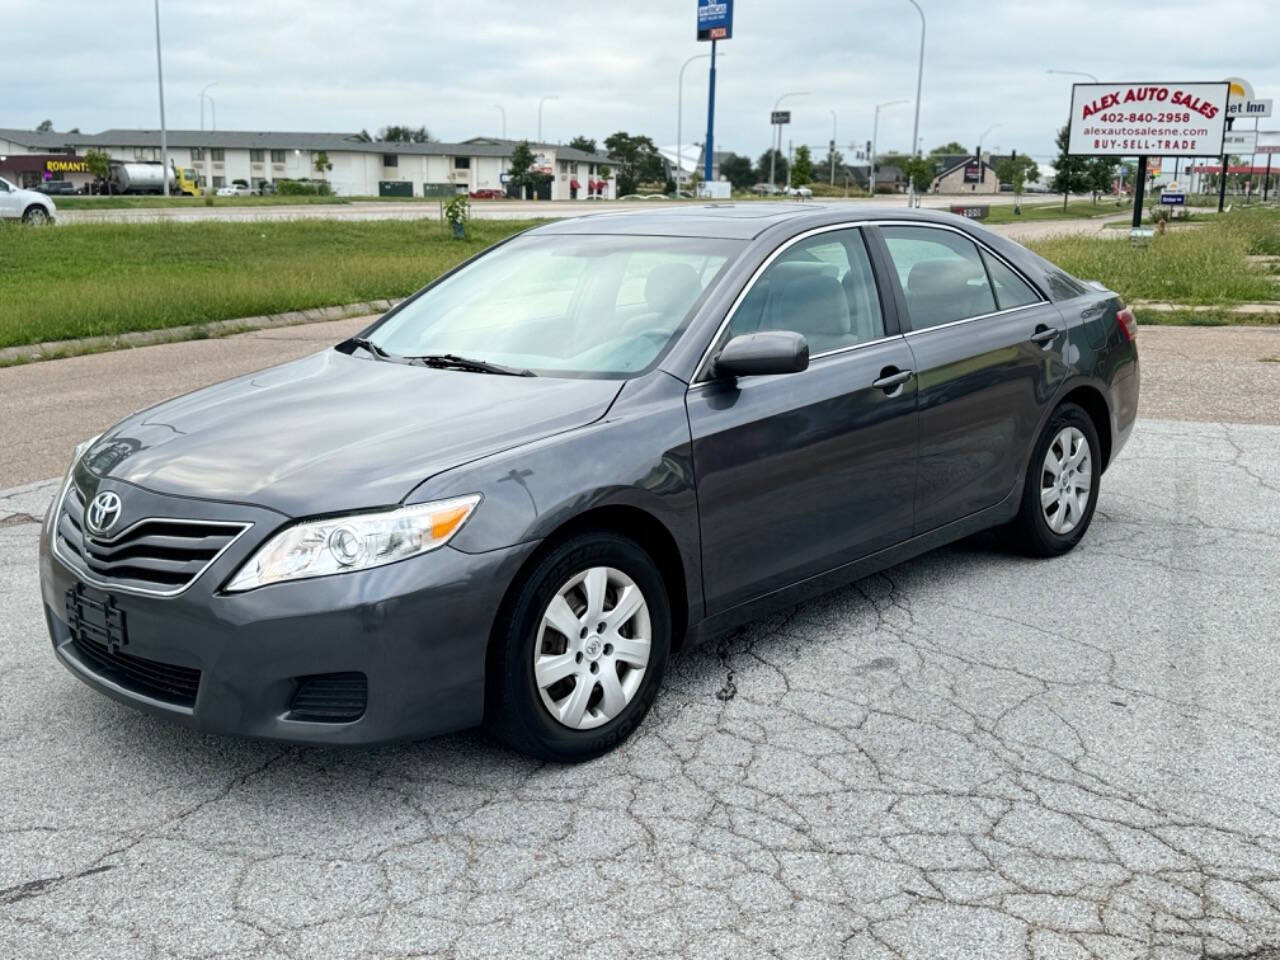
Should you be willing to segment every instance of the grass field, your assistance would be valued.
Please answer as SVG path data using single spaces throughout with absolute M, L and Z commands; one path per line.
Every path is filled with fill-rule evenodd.
M 1191 305 L 1223 305 L 1241 302 L 1280 301 L 1280 288 L 1263 269 L 1246 258 L 1251 255 L 1280 255 L 1280 211 L 1254 208 L 1208 219 L 1194 230 L 1171 229 L 1166 235 L 1154 237 L 1147 246 L 1134 246 L 1122 240 L 1079 236 L 1051 237 L 1028 244 L 1031 248 L 1081 279 L 1099 280 L 1128 299 L 1169 301 Z M 1172 314 L 1158 322 L 1187 322 L 1183 317 L 1200 317 L 1195 322 L 1207 322 L 1202 315 Z M 1266 317 L 1240 318 L 1236 322 L 1266 322 Z
M 35 230 L 16 225 L 0 227 L 0 347 L 176 326 L 407 295 L 458 262 L 502 238 L 532 225 L 516 221 L 472 221 L 470 241 L 448 238 L 437 221 L 363 221 L 304 220 L 260 223 L 94 224 Z
M 1131 207 L 1119 206 L 1112 200 L 1102 199 L 1096 204 L 1088 200 L 1076 200 L 1068 203 L 1065 210 L 1060 198 L 1055 202 L 1044 203 L 1038 199 L 1029 203 L 1024 197 L 1021 215 L 1014 214 L 1012 204 L 992 205 L 988 216 L 981 221 L 986 225 L 1032 221 L 1092 218 L 1126 213 Z M 961 198 L 955 202 L 961 203 L 966 202 Z M 979 198 L 974 203 L 982 203 Z
M 207 197 L 144 195 L 104 195 L 100 196 L 53 196 L 57 211 L 107 210 L 111 209 L 202 208 L 208 205 L 216 206 L 258 206 L 330 204 L 348 204 L 352 198 L 313 195 L 283 196 L 211 197 L 213 204 L 206 204 Z

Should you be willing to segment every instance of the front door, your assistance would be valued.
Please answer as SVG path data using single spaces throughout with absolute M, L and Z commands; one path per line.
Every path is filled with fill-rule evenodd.
M 916 531 L 920 534 L 999 503 L 1012 492 L 1023 473 L 1041 419 L 1066 376 L 1067 330 L 1059 311 L 1005 261 L 958 230 L 929 226 L 884 225 L 878 228 L 893 266 L 905 308 L 908 338 L 918 379 L 920 443 L 916 504 Z
M 18 217 L 22 212 L 18 207 L 16 192 L 6 181 L 0 179 L 0 217 Z
M 694 383 L 687 398 L 701 526 L 705 599 L 710 616 L 911 537 L 916 463 L 916 395 L 910 350 L 892 322 L 888 331 L 861 231 L 849 228 L 819 233 L 786 247 L 756 281 L 736 309 L 717 347 L 735 335 L 773 329 L 803 333 L 810 345 L 810 368 L 799 373 Z

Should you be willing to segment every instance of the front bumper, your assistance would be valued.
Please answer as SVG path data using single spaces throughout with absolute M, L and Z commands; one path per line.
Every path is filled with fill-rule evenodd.
M 76 570 L 53 553 L 48 523 L 41 539 L 39 564 L 47 624 L 56 656 L 71 672 L 93 688 L 121 702 L 201 731 L 316 744 L 368 744 L 423 737 L 475 726 L 483 718 L 486 647 L 503 594 L 534 544 L 471 555 L 448 547 L 406 561 L 362 572 L 279 584 L 240 594 L 222 594 L 217 589 L 271 531 L 262 517 L 255 517 L 255 535 L 235 545 L 182 594 L 174 597 L 149 597 L 84 585 Z M 296 719 L 295 698 L 306 677 L 363 674 L 368 689 L 363 712 L 357 719 L 334 722 Z M 109 649 L 141 670 L 119 670 L 72 634 L 67 604 L 69 590 L 93 603 L 108 601 L 124 624 L 125 645 Z M 175 696 L 139 679 L 150 671 L 190 676 L 199 671 L 193 697 Z

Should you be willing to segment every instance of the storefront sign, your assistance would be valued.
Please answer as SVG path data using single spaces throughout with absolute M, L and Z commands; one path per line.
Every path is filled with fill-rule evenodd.
M 788 125 L 791 121 L 791 115 L 790 111 L 776 110 L 771 112 L 771 125 Z
M 1230 93 L 1227 109 L 1228 118 L 1268 118 L 1272 116 L 1273 104 L 1272 99 L 1258 99 L 1251 84 L 1245 79 L 1238 77 L 1230 77 L 1226 79 L 1230 87 Z
M 976 160 L 971 160 L 965 164 L 963 178 L 963 182 L 967 184 L 975 184 L 982 181 L 982 166 L 980 162 Z
M 1203 157 L 1220 154 L 1227 115 L 1228 82 L 1212 83 L 1168 83 L 1134 84 L 1086 83 L 1073 86 L 1068 154 L 1087 156 L 1126 154 Z
M 1185 194 L 1181 192 L 1166 191 L 1160 194 L 1160 202 L 1163 205 L 1176 206 L 1181 206 L 1185 205 Z
M 986 218 L 989 214 L 989 205 L 967 205 L 955 204 L 950 206 L 950 212 L 964 217 L 970 219 L 981 220 Z
M 70 159 L 68 160 L 46 160 L 44 167 L 46 172 L 53 173 L 90 173 L 87 161 L 76 159 Z
M 1223 151 L 1226 153 L 1247 154 L 1256 152 L 1257 146 L 1258 132 L 1253 130 L 1237 131 L 1226 131 L 1223 144 Z
M 713 41 L 730 39 L 732 35 L 733 0 L 697 0 L 697 29 L 696 40 L 701 41 Z

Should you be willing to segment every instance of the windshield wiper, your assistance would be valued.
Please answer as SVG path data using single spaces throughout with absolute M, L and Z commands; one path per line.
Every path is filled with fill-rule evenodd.
M 537 376 L 532 370 L 517 368 L 452 354 L 433 354 L 402 358 L 407 362 L 414 363 L 433 368 L 452 368 L 475 372 L 512 376 L 531 377 Z
M 392 355 L 368 339 L 361 337 L 350 338 L 349 342 L 354 346 L 362 348 L 379 360 L 392 360 Z

